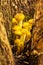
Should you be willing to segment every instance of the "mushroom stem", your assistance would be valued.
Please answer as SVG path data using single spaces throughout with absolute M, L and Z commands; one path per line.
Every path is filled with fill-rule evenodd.
M 22 27 L 23 21 L 20 21 L 19 24 L 20 27 Z

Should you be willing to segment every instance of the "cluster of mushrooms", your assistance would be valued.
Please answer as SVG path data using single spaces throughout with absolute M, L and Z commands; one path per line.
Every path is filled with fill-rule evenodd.
M 32 26 L 34 22 L 34 20 L 33 19 L 29 19 L 29 20 L 25 22 L 24 20 L 25 16 L 23 13 L 17 13 L 12 20 L 12 31 L 13 35 L 15 38 L 14 39 L 14 43 L 17 47 L 17 53 L 18 53 L 24 49 L 25 42 L 29 41 L 31 37 L 31 32 L 30 32 L 32 28 Z

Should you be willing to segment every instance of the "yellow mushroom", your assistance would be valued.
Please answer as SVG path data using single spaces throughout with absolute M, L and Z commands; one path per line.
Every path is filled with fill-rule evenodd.
M 18 22 L 23 21 L 25 17 L 24 14 L 20 13 L 18 13 L 15 15 L 15 19 L 16 18 Z
M 34 23 L 34 19 L 30 19 L 28 22 L 30 25 Z
M 15 23 L 17 23 L 17 21 L 14 17 L 12 20 L 13 25 Z
M 19 30 L 17 31 L 21 30 L 21 27 L 17 25 L 13 27 L 12 26 L 12 30 Z
M 23 44 L 21 40 L 22 39 L 17 39 L 13 42 L 16 44 L 17 44 L 17 46 L 21 47 L 19 46 Z
M 17 51 L 19 52 L 24 49 L 24 43 L 30 40 L 31 36 L 31 32 L 30 31 L 34 22 L 34 20 L 32 19 L 28 20 L 30 21 L 23 22 L 24 18 L 25 18 L 24 14 L 20 13 L 17 13 L 13 19 L 12 18 L 12 23 L 17 23 L 17 25 L 12 26 L 12 31 L 16 37 L 15 41 L 14 42 L 17 46 Z M 20 39 L 19 37 L 20 35 Z
M 33 23 L 33 19 L 31 19 L 28 21 L 23 23 L 22 27 L 28 30 L 31 30 Z
M 28 30 L 23 28 L 21 31 L 22 31 L 22 34 L 27 34 Z
M 28 29 L 28 25 L 29 27 L 28 22 L 24 22 L 22 26 L 23 28 Z
M 32 24 L 29 24 L 28 29 L 29 32 L 32 28 Z
M 31 37 L 31 32 L 29 30 L 26 35 L 26 41 L 29 41 Z
M 29 31 L 27 31 L 27 36 L 31 37 L 29 36 L 31 36 L 31 32 Z
M 21 28 L 22 26 L 22 24 L 25 17 L 23 13 L 17 13 L 15 16 L 15 17 L 18 22 L 18 24 Z
M 31 36 L 31 32 L 26 29 L 22 29 L 22 34 L 27 35 L 25 36 L 26 42 L 28 40 L 29 41 Z
M 19 46 L 21 41 L 19 40 L 21 39 L 17 39 L 13 42 L 17 44 L 17 46 Z
M 17 51 L 18 53 L 23 50 L 23 41 L 22 43 L 21 39 L 17 39 L 13 42 L 17 45 Z
M 26 34 L 22 34 L 20 38 L 23 43 L 24 44 L 26 36 Z
M 30 19 L 28 22 L 28 30 L 31 30 L 32 28 L 33 22 L 34 24 L 34 19 Z
M 17 35 L 22 35 L 22 33 L 19 29 L 19 31 L 14 31 L 14 34 Z
M 26 30 L 24 28 L 21 30 L 22 34 L 25 34 L 26 32 Z

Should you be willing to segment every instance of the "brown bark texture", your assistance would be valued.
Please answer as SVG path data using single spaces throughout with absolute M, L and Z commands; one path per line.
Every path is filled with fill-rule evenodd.
M 0 65 L 14 65 L 15 62 L 14 60 L 15 60 L 15 58 L 13 58 L 13 54 L 12 54 L 12 51 L 10 45 L 11 43 L 8 42 L 11 40 L 11 21 L 15 14 L 19 12 L 23 12 L 26 16 L 28 16 L 29 18 L 34 18 L 35 23 L 33 25 L 31 34 L 32 33 L 31 42 L 30 44 L 32 45 L 30 46 L 31 48 L 30 49 L 32 49 L 30 50 L 31 53 L 31 50 L 33 50 L 32 53 L 35 50 L 39 53 L 38 55 L 39 55 L 39 61 L 40 61 L 39 65 L 41 64 L 41 65 L 43 65 L 42 61 L 43 62 L 43 58 L 42 57 L 43 57 L 43 0 L 0 0 L 0 12 L 2 12 L 2 14 L 0 13 Z M 29 65 L 29 63 L 30 63 L 30 65 L 37 65 L 33 63 L 33 64 L 32 64 L 32 62 L 30 63 L 30 61 L 28 61 L 28 65 Z M 23 65 L 25 65 L 27 63 L 23 62 L 24 64 Z M 4 21 L 3 21 L 3 18 L 4 18 Z M 18 62 L 17 63 L 19 65 Z M 20 65 L 22 64 L 20 63 Z M 2 17 L 2 20 L 1 20 Z M 20 61 L 19 59 L 18 59 Z M 28 49 L 29 50 L 29 49 Z M 14 52 L 14 51 L 13 51 Z M 34 54 L 34 53 L 33 53 Z M 29 58 L 29 57 L 28 57 Z M 33 58 L 33 57 L 32 57 Z M 17 59 L 16 59 L 17 60 Z M 32 60 L 33 61 L 33 60 Z

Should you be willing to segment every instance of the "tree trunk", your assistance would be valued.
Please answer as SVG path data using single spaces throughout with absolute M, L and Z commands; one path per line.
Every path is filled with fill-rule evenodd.
M 13 56 L 9 42 L 7 37 L 6 30 L 2 22 L 0 20 L 0 65 L 14 65 L 14 61 Z

